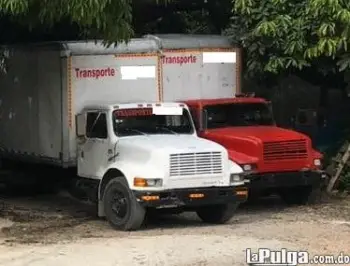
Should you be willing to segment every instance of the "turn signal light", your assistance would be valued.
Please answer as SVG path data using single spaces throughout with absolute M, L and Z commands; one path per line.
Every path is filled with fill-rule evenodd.
M 135 177 L 134 180 L 134 186 L 137 187 L 161 187 L 163 183 L 163 180 L 158 178 L 154 178 L 148 179 L 139 177 Z
M 155 195 L 148 195 L 140 197 L 143 199 L 141 200 L 148 201 L 159 200 L 160 199 L 159 196 Z
M 134 180 L 134 186 L 137 187 L 147 187 L 147 180 L 143 178 L 141 178 L 135 177 Z
M 204 196 L 204 194 L 200 193 L 192 193 L 194 194 L 189 194 L 189 197 L 192 198 L 203 198 Z
M 248 190 L 246 189 L 239 189 L 241 190 L 236 190 L 235 192 L 237 196 L 248 196 Z

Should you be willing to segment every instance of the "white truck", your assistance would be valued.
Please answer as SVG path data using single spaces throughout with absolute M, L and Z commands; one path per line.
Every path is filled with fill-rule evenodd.
M 211 223 L 224 223 L 231 218 L 239 204 L 248 198 L 242 168 L 228 159 L 228 153 L 223 146 L 198 137 L 188 108 L 184 103 L 162 101 L 161 63 L 162 57 L 158 39 L 149 37 L 133 39 L 129 43 L 107 48 L 100 42 L 62 42 L 7 46 L 9 72 L 0 76 L 0 154 L 4 166 L 10 165 L 16 169 L 45 170 L 46 179 L 64 173 L 57 169 L 73 169 L 79 178 L 77 184 L 96 200 L 100 217 L 106 217 L 113 227 L 120 230 L 137 230 L 142 224 L 148 210 L 195 211 L 203 221 Z

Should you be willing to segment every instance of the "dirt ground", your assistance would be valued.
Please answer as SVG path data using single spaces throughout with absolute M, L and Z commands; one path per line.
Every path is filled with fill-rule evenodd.
M 192 214 L 165 216 L 151 223 L 143 230 L 129 233 L 113 231 L 106 221 L 95 217 L 93 206 L 80 203 L 70 198 L 64 192 L 57 195 L 30 197 L 0 197 L 0 265 L 19 266 L 92 265 L 116 266 L 137 265 L 172 265 L 176 266 L 195 265 L 245 265 L 245 248 L 260 248 L 306 250 L 313 254 L 337 255 L 342 251 L 350 256 L 350 199 L 334 200 L 328 199 L 325 203 L 310 207 L 287 207 L 277 199 L 265 199 L 255 203 L 242 206 L 235 217 L 226 225 L 212 226 L 203 224 Z

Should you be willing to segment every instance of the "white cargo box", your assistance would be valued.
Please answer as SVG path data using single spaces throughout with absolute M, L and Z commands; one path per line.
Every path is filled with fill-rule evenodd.
M 76 153 L 75 116 L 87 104 L 99 102 L 137 102 L 174 101 L 180 99 L 218 97 L 218 89 L 221 97 L 231 97 L 239 89 L 240 80 L 240 50 L 230 47 L 228 40 L 220 36 L 161 35 L 163 36 L 145 36 L 139 39 L 133 39 L 127 44 L 121 44 L 107 48 L 100 42 L 60 42 L 26 45 L 8 46 L 9 57 L 8 62 L 9 70 L 7 74 L 0 76 L 0 147 L 1 157 L 13 156 L 27 160 L 38 160 L 61 165 L 65 167 L 75 165 Z M 228 55 L 223 57 L 223 51 Z
M 237 48 L 232 47 L 228 39 L 222 36 L 204 35 L 178 35 L 157 35 L 158 42 L 162 52 L 162 101 L 168 101 L 198 99 L 208 99 L 233 97 L 236 93 L 241 91 L 241 50 Z M 145 37 L 153 38 L 149 34 Z

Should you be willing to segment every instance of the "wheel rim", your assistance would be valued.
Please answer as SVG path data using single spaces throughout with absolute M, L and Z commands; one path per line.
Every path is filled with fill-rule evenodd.
M 128 210 L 128 201 L 126 196 L 122 192 L 118 190 L 114 190 L 113 193 L 113 195 L 110 202 L 111 209 L 113 213 L 118 220 L 122 220 L 127 216 Z

